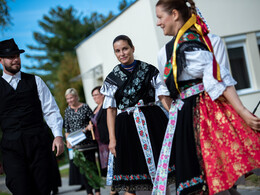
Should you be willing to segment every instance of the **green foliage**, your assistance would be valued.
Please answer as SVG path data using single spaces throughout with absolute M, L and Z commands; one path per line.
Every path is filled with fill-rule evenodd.
M 54 85 L 49 87 L 55 87 L 57 81 L 58 83 L 57 73 L 61 62 L 64 58 L 65 53 L 75 53 L 75 46 L 95 30 L 93 22 L 87 22 L 89 21 L 86 17 L 82 17 L 82 15 L 77 13 L 77 12 L 72 6 L 66 9 L 58 6 L 57 8 L 51 8 L 48 15 L 44 15 L 42 20 L 38 22 L 44 33 L 38 32 L 34 32 L 33 35 L 35 40 L 39 46 L 29 45 L 27 47 L 38 52 L 38 55 L 25 55 L 29 58 L 35 59 L 38 64 L 32 67 L 25 67 L 28 69 L 41 70 L 45 70 L 48 74 L 42 75 L 44 80 L 48 79 L 47 80 Z
M 0 191 L 0 195 L 11 195 L 9 193 L 3 192 Z
M 0 0 L 0 27 L 2 31 L 6 29 L 6 28 L 10 26 L 11 22 L 11 17 L 9 11 L 10 13 L 10 8 L 8 7 L 7 2 L 6 0 Z
M 136 0 L 129 1 L 125 0 L 122 0 L 119 4 L 118 8 L 119 8 L 120 11 L 124 10 L 124 9 L 136 1 Z
M 75 51 L 75 46 L 110 19 L 114 16 L 111 11 L 107 17 L 101 14 L 96 13 L 92 13 L 90 17 L 82 16 L 82 13 L 78 13 L 73 7 L 63 8 L 59 6 L 55 8 L 51 8 L 48 14 L 44 15 L 39 24 L 42 29 L 42 32 L 34 32 L 33 35 L 37 45 L 28 45 L 29 48 L 38 54 L 28 55 L 25 56 L 28 58 L 34 59 L 35 65 L 25 67 L 26 69 L 38 74 L 46 83 L 54 95 L 62 113 L 63 114 L 66 107 L 67 106 L 64 95 L 66 89 L 72 87 L 77 89 L 80 97 L 80 101 L 85 102 L 82 81 L 72 82 L 71 79 L 81 74 L 80 73 Z M 42 72 L 45 74 L 40 74 Z
M 64 8 L 59 6 L 55 8 L 51 8 L 47 14 L 43 15 L 42 19 L 38 23 L 41 28 L 41 32 L 34 32 L 33 35 L 37 45 L 28 45 L 27 47 L 33 51 L 33 54 L 26 54 L 26 57 L 32 59 L 35 64 L 25 66 L 26 69 L 41 76 L 41 77 L 46 83 L 54 95 L 60 109 L 63 114 L 67 104 L 64 95 L 66 89 L 72 87 L 76 88 L 78 90 L 81 102 L 85 101 L 82 82 L 81 80 L 72 83 L 72 79 L 80 75 L 80 71 L 76 57 L 75 48 L 81 41 L 90 35 L 107 22 L 115 15 L 111 12 L 106 16 L 96 12 L 89 14 L 91 16 L 84 16 L 72 7 Z M 120 4 L 122 9 L 131 4 L 124 0 Z
M 98 172 L 97 167 L 94 163 L 87 160 L 86 159 L 83 153 L 76 150 L 75 151 L 75 155 L 73 159 L 74 164 L 79 167 L 81 173 L 84 174 L 90 186 L 91 186 L 95 189 L 97 189 L 101 187 L 104 187 L 105 183 L 105 182 L 100 175 L 101 174 L 96 174 L 101 171 L 99 171 Z
M 63 59 L 60 64 L 57 75 L 59 82 L 57 82 L 56 87 L 54 92 L 54 96 L 55 96 L 62 114 L 63 115 L 64 115 L 64 111 L 67 106 L 67 103 L 66 103 L 64 94 L 67 89 L 72 87 L 76 89 L 78 91 L 80 99 L 81 102 L 85 102 L 85 98 L 83 90 L 83 86 L 81 80 L 71 82 L 71 79 L 75 78 L 76 76 L 80 75 L 80 70 L 78 64 L 76 55 L 71 53 L 65 53 Z
M 122 0 L 119 5 L 119 10 L 121 10 L 125 9 L 128 5 L 127 1 L 126 0 Z
M 43 31 L 44 32 L 34 32 L 33 35 L 35 40 L 38 44 L 38 46 L 32 45 L 27 46 L 32 50 L 37 51 L 37 55 L 26 55 L 26 57 L 36 60 L 38 64 L 32 67 L 26 67 L 27 69 L 40 70 L 45 70 L 47 74 L 42 75 L 44 80 L 50 81 L 54 86 L 49 87 L 55 87 L 56 82 L 59 81 L 57 77 L 57 73 L 59 69 L 61 61 L 63 60 L 66 53 L 70 53 L 75 54 L 75 46 L 92 33 L 98 28 L 114 16 L 112 12 L 106 17 L 104 15 L 96 13 L 92 13 L 90 17 L 85 16 L 83 17 L 81 13 L 79 13 L 72 7 L 67 8 L 63 8 L 58 6 L 59 7 L 53 8 L 49 11 L 48 15 L 44 15 L 41 21 L 39 21 L 39 24 Z
M 251 175 L 246 178 L 246 185 L 251 186 L 260 186 L 260 176 L 258 176 L 254 174 Z

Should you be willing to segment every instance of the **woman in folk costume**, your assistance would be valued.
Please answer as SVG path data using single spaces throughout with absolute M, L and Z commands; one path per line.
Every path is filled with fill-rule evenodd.
M 161 97 L 165 95 L 170 95 L 163 81 L 159 75 L 159 71 L 153 66 L 142 61 L 135 60 L 133 54 L 135 49 L 130 38 L 124 35 L 119 35 L 114 39 L 113 44 L 114 52 L 120 64 L 114 67 L 111 73 L 107 76 L 101 89 L 101 93 L 105 95 L 103 104 L 103 108 L 107 108 L 107 122 L 109 133 L 109 148 L 111 152 L 115 157 L 114 162 L 112 190 L 117 191 L 126 191 L 126 194 L 134 194 L 138 191 L 150 191 L 153 187 L 152 183 L 155 176 L 156 168 L 164 135 L 168 120 L 166 116 L 159 106 L 154 104 L 157 96 Z M 120 111 L 117 116 L 117 109 Z
M 164 194 L 166 185 L 167 175 L 162 171 L 169 166 L 168 158 L 170 153 L 174 158 L 177 194 L 239 194 L 235 190 L 231 189 L 238 178 L 244 174 L 252 170 L 260 167 L 260 119 L 248 111 L 242 104 L 238 96 L 234 87 L 236 82 L 232 77 L 228 68 L 228 61 L 224 46 L 219 37 L 208 33 L 207 27 L 196 11 L 194 0 L 159 0 L 156 5 L 157 25 L 163 29 L 165 35 L 175 36 L 172 44 L 171 55 L 167 51 L 167 46 L 162 49 L 159 54 L 159 62 L 165 61 L 159 64 L 161 73 L 170 92 L 170 97 L 174 100 L 167 106 L 170 107 L 169 118 L 169 123 L 166 132 L 167 137 L 165 137 L 155 180 L 153 194 Z M 168 98 L 164 96 L 165 102 L 170 102 Z M 166 61 L 167 56 L 171 56 Z

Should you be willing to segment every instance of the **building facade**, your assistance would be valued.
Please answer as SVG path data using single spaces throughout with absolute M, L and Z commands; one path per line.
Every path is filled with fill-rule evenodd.
M 81 77 L 84 87 L 87 103 L 93 108 L 95 104 L 92 99 L 91 95 L 91 91 L 95 86 L 100 85 L 108 74 L 118 62 L 113 52 L 112 41 L 117 35 L 124 34 L 129 36 L 132 40 L 135 47 L 135 58 L 152 64 L 157 66 L 157 54 L 161 47 L 172 38 L 164 36 L 162 30 L 155 25 L 157 21 L 155 11 L 155 5 L 158 0 L 137 0 L 137 1 L 124 10 L 124 11 L 79 44 L 76 48 L 77 55 L 81 72 Z M 210 27 L 211 33 L 219 35 L 223 40 L 226 46 L 230 62 L 230 69 L 234 78 L 239 83 L 235 86 L 242 101 L 247 108 L 252 111 L 260 100 L 260 77 L 256 75 L 260 74 L 260 21 L 258 23 L 260 2 L 259 0 L 252 0 L 248 1 L 244 0 L 195 0 L 196 4 L 199 8 Z M 256 113 L 260 117 L 260 107 Z

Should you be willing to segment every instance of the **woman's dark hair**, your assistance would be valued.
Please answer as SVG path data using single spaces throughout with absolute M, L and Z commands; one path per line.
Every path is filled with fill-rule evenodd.
M 92 95 L 94 91 L 97 90 L 100 92 L 101 86 L 96 86 L 96 87 L 92 89 L 91 93 Z
M 133 48 L 134 47 L 131 40 L 128 36 L 124 35 L 120 35 L 116 37 L 113 41 L 113 46 L 115 42 L 122 40 L 127 41 L 130 47 Z
M 185 22 L 190 18 L 192 14 L 197 14 L 195 4 L 193 0 L 159 0 L 156 5 L 157 6 L 162 6 L 163 9 L 170 14 L 171 14 L 173 9 L 175 9 L 179 11 L 182 16 L 182 17 Z M 190 4 L 190 7 L 187 6 L 187 3 Z

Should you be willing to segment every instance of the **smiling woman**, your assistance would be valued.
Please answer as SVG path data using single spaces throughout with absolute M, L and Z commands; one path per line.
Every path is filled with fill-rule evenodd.
M 93 113 L 87 104 L 79 102 L 79 97 L 77 92 L 75 88 L 70 88 L 65 91 L 65 96 L 68 106 L 65 111 L 64 120 L 64 126 L 66 139 L 69 134 L 78 130 L 84 129 L 83 131 L 86 135 L 86 139 L 77 144 L 76 146 L 82 146 L 87 145 L 92 142 L 92 136 L 90 131 L 84 131 L 88 124 Z M 83 189 L 86 188 L 87 194 L 91 195 L 93 188 L 89 183 L 85 176 L 80 173 L 79 168 L 75 166 L 74 161 L 74 156 L 71 144 L 67 141 L 67 147 L 72 154 L 70 156 L 70 168 L 69 185 L 77 185 L 81 184 L 83 187 Z M 84 155 L 87 161 L 94 167 L 96 166 L 95 159 L 95 150 L 91 150 L 87 151 L 84 151 Z M 100 189 L 95 189 L 95 194 L 98 195 L 100 194 Z M 97 170 L 92 170 L 97 172 Z
M 130 38 L 125 35 L 119 35 L 114 39 L 113 44 L 114 52 L 120 64 L 115 67 L 105 80 L 100 92 L 106 96 L 103 104 L 103 108 L 107 109 L 107 124 L 109 132 L 109 148 L 111 152 L 115 157 L 112 190 L 117 191 L 126 191 L 126 194 L 134 194 L 138 191 L 151 191 L 155 176 L 155 172 L 167 122 L 167 118 L 161 108 L 154 103 L 158 98 L 169 94 L 159 75 L 159 71 L 154 66 L 138 60 L 134 60 L 134 53 L 135 49 Z M 169 181 L 171 181 L 172 168 L 169 172 Z M 117 116 L 117 109 L 120 110 Z M 168 169 L 165 173 L 168 174 Z
M 260 167 L 260 144 L 259 140 L 260 130 L 260 118 L 252 114 L 241 102 L 235 90 L 234 86 L 236 83 L 229 71 L 229 64 L 227 58 L 226 49 L 220 37 L 216 35 L 210 34 L 206 24 L 198 13 L 193 0 L 159 0 L 156 5 L 156 14 L 158 18 L 157 26 L 160 26 L 163 30 L 164 34 L 174 36 L 171 42 L 160 50 L 159 57 L 160 66 L 161 74 L 174 101 L 170 104 L 169 121 L 167 129 L 172 129 L 169 132 L 172 141 L 170 145 L 163 144 L 163 151 L 168 151 L 160 156 L 160 160 L 165 156 L 174 156 L 176 179 L 176 188 L 177 194 L 205 194 L 232 195 L 239 194 L 234 190 L 233 186 L 239 177 L 252 170 Z M 154 190 L 154 194 L 164 194 L 164 189 L 159 187 L 167 184 L 167 179 L 164 175 L 159 173 Z M 169 140 L 165 139 L 163 143 L 169 143 Z

